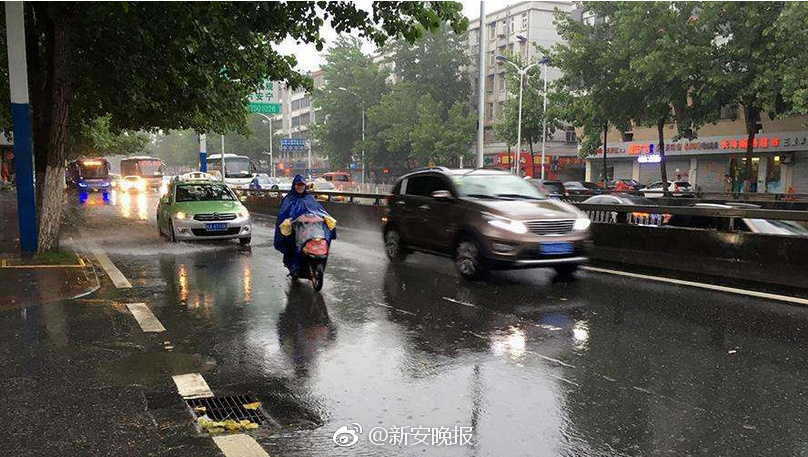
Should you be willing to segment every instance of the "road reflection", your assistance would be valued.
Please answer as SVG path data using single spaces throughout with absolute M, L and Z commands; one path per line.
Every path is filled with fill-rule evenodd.
M 285 309 L 281 312 L 277 324 L 277 332 L 282 351 L 292 360 L 296 377 L 307 377 L 309 373 L 309 367 L 321 350 L 336 339 L 336 328 L 331 321 L 323 296 L 306 285 L 294 281 L 290 284 L 287 294 L 287 301 Z

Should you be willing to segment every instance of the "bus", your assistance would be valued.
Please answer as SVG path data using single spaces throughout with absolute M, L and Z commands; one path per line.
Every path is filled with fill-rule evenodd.
M 165 170 L 165 164 L 158 158 L 146 156 L 135 156 L 122 159 L 120 163 L 121 173 L 121 178 L 128 176 L 139 176 L 146 182 L 146 186 L 150 188 L 160 188 Z
M 224 180 L 232 189 L 248 189 L 250 184 L 257 169 L 254 163 L 249 157 L 240 155 L 225 153 L 225 175 Z M 212 154 L 207 157 L 207 171 L 221 178 L 221 154 Z
M 69 162 L 66 172 L 66 177 L 67 185 L 81 191 L 96 191 L 107 192 L 111 186 L 111 182 L 109 162 L 104 158 L 82 158 Z

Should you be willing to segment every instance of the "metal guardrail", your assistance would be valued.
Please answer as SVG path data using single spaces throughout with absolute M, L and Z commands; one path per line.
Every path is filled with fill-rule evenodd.
M 658 225 L 655 215 L 663 214 L 757 219 L 786 220 L 808 222 L 808 211 L 752 208 L 717 208 L 663 205 L 621 205 L 589 204 L 578 202 L 569 202 L 583 211 L 595 213 L 629 214 L 620 222 L 654 225 Z M 384 206 L 391 195 L 388 194 L 326 191 L 308 191 L 316 197 L 324 197 L 326 201 L 340 202 L 339 197 L 346 203 L 360 203 L 356 200 L 371 200 L 375 206 Z M 280 198 L 288 192 L 284 191 L 260 190 L 252 189 L 243 191 L 246 195 L 265 196 Z M 593 218 L 593 222 L 616 222 L 619 218 L 615 216 L 602 216 L 598 215 Z

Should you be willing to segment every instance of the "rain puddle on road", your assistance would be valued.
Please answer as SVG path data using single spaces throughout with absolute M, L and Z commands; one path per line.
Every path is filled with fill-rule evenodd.
M 213 358 L 202 355 L 167 351 L 162 349 L 141 353 L 136 353 L 130 356 L 119 359 L 110 366 L 104 366 L 101 376 L 107 378 L 111 384 L 118 382 L 122 384 L 162 382 L 174 375 L 189 373 L 204 373 L 216 366 L 216 362 Z

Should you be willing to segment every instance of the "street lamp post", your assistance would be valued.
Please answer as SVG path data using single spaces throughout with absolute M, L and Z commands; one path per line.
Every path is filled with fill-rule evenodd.
M 275 168 L 273 158 L 273 132 L 272 119 L 268 116 L 264 114 L 260 113 L 256 113 L 265 118 L 264 123 L 269 125 L 270 140 L 269 141 L 269 152 L 270 168 L 271 166 L 270 172 L 270 176 L 274 178 L 275 176 Z
M 337 89 L 351 94 L 356 97 L 360 101 L 362 105 L 361 116 L 361 130 L 362 140 L 361 163 L 362 170 L 361 181 L 363 187 L 365 183 L 365 105 L 363 100 L 355 92 L 351 91 L 344 87 L 338 87 Z
M 512 66 L 517 72 L 519 76 L 519 90 L 518 111 L 517 144 L 516 159 L 512 165 L 512 171 L 515 175 L 519 173 L 519 169 L 518 165 L 521 158 L 521 128 L 522 110 L 523 88 L 524 77 L 529 70 L 538 65 L 538 63 L 534 63 L 521 68 L 506 57 L 499 54 L 496 58 L 500 63 L 506 63 Z
M 543 111 L 542 116 L 543 120 L 542 137 L 541 160 L 541 179 L 545 180 L 545 151 L 546 135 L 547 113 L 546 114 L 548 100 L 547 97 L 547 77 L 549 58 L 544 56 L 539 62 L 543 66 L 544 74 L 543 104 Z

